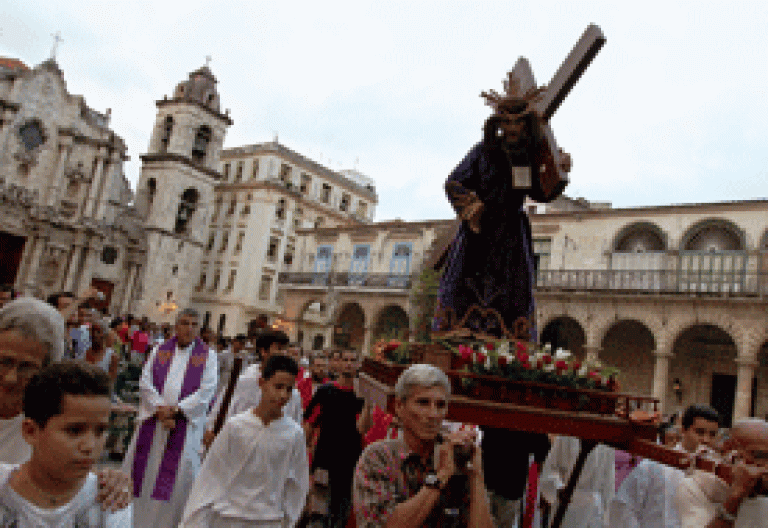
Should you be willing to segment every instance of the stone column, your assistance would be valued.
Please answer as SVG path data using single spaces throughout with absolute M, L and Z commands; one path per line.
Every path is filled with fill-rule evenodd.
M 14 289 L 20 291 L 23 287 L 26 275 L 31 263 L 31 258 L 34 252 L 36 244 L 38 243 L 38 236 L 37 238 L 33 232 L 27 238 L 24 247 L 19 268 L 14 283 Z
M 26 267 L 23 282 L 26 295 L 33 295 L 35 286 L 37 285 L 37 274 L 46 244 L 46 239 L 43 237 L 37 237 L 35 246 L 30 258 L 29 264 Z
M 96 165 L 91 179 L 91 183 L 86 201 L 85 202 L 82 215 L 85 217 L 92 217 L 97 207 L 98 191 L 103 177 L 105 165 L 105 155 L 101 150 L 97 153 L 96 160 Z
M 81 247 L 77 245 L 74 245 L 70 257 L 68 267 L 63 285 L 62 286 L 63 290 L 68 291 L 72 291 L 75 284 L 75 277 L 78 269 L 81 256 Z
M 77 290 L 81 291 L 90 286 L 94 268 L 96 264 L 96 260 L 98 256 L 98 251 L 94 248 L 85 245 L 82 250 L 83 254 L 83 267 L 78 280 Z
M 103 219 L 106 212 L 106 208 L 110 192 L 110 183 L 112 180 L 112 171 L 116 170 L 120 167 L 121 153 L 114 151 L 105 164 L 97 198 L 97 207 L 95 210 L 95 218 Z
M 11 129 L 11 124 L 16 111 L 9 109 L 0 110 L 0 121 L 2 125 L 0 128 L 0 150 L 6 150 L 5 147 L 9 130 Z
M 372 329 L 369 325 L 364 328 L 364 339 L 363 346 L 361 351 L 362 355 L 366 355 L 366 356 L 370 354 L 371 343 L 372 339 Z
M 659 400 L 659 410 L 662 415 L 666 412 L 666 399 L 669 383 L 669 366 L 672 353 L 665 350 L 656 350 L 652 352 L 655 359 L 653 385 L 652 396 Z
M 584 346 L 585 356 L 585 361 L 588 363 L 594 363 L 598 361 L 599 357 L 600 347 L 594 346 Z
M 48 193 L 47 205 L 54 206 L 57 204 L 60 194 L 63 176 L 69 156 L 72 150 L 73 144 L 72 138 L 67 136 L 59 137 L 59 157 L 55 174 Z
M 752 394 L 752 387 L 757 361 L 751 357 L 739 357 L 736 359 L 737 367 L 737 379 L 733 419 L 736 420 L 750 417 L 751 412 Z
M 137 270 L 137 266 L 134 262 L 129 262 L 129 271 L 128 278 L 125 284 L 122 300 L 119 307 L 121 315 L 129 312 L 129 306 L 133 292 L 133 286 L 136 278 Z

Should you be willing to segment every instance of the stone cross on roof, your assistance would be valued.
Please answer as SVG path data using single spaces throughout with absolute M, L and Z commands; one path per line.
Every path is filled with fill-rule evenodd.
M 205 67 L 209 67 L 212 60 L 212 58 L 209 54 L 208 56 L 207 54 L 206 59 Z
M 54 43 L 51 52 L 50 58 L 51 60 L 55 60 L 56 58 L 56 54 L 58 46 L 60 42 L 64 42 L 59 31 L 58 30 L 55 34 L 51 34 L 54 40 Z

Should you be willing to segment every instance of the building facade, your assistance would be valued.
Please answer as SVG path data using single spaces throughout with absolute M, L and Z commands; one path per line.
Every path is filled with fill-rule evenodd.
M 597 358 L 622 370 L 622 390 L 653 395 L 661 401 L 664 412 L 676 412 L 693 403 L 710 403 L 723 414 L 727 425 L 736 417 L 754 416 L 765 417 L 768 413 L 768 353 L 766 326 L 768 279 L 768 200 L 613 209 L 603 204 L 593 207 L 582 201 L 531 215 L 537 263 L 537 320 L 542 340 L 572 349 L 577 356 Z
M 131 204 L 133 196 L 123 172 L 123 162 L 128 159 L 124 141 L 109 128 L 110 110 L 102 113 L 88 107 L 83 96 L 69 94 L 63 74 L 55 60 L 50 59 L 31 69 L 16 59 L 0 59 L 0 249 L 0 282 L 13 284 L 23 294 L 43 296 L 59 290 L 82 290 L 89 286 L 97 286 L 105 295 L 102 306 L 112 312 L 124 311 L 129 306 L 145 261 L 147 249 L 140 216 Z
M 279 283 L 284 310 L 284 323 L 292 339 L 307 349 L 319 350 L 328 347 L 350 347 L 367 352 L 375 339 L 395 336 L 413 328 L 415 312 L 411 289 L 436 240 L 453 227 L 453 220 L 407 222 L 396 220 L 365 225 L 302 229 L 297 231 L 295 267 L 279 275 Z
M 223 150 L 219 165 L 222 177 L 215 187 L 213 211 L 192 300 L 205 316 L 205 324 L 220 334 L 229 335 L 248 332 L 254 321 L 263 315 L 274 323 L 284 312 L 278 292 L 278 277 L 281 272 L 297 268 L 302 255 L 296 232 L 309 227 L 362 226 L 371 222 L 378 201 L 372 180 L 355 171 L 332 171 L 275 141 Z

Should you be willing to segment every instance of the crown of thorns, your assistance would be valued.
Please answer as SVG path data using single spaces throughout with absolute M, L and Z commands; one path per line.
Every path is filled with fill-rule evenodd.
M 519 113 L 528 106 L 535 102 L 539 98 L 547 86 L 533 87 L 526 91 L 522 92 L 519 79 L 515 78 L 513 72 L 509 71 L 506 79 L 502 81 L 504 93 L 500 93 L 493 89 L 481 92 L 481 97 L 485 99 L 485 103 L 493 109 L 495 114 L 506 113 Z

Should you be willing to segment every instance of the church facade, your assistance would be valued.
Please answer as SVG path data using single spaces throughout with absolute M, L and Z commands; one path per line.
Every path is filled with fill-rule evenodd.
M 128 159 L 124 140 L 109 128 L 110 111 L 99 112 L 89 107 L 82 96 L 69 94 L 62 72 L 53 58 L 32 68 L 15 59 L 0 59 L 0 245 L 2 252 L 0 263 L 0 282 L 12 284 L 23 294 L 42 296 L 61 290 L 81 290 L 94 285 L 104 293 L 103 308 L 116 312 L 128 308 L 143 271 L 147 248 L 143 234 L 142 219 L 131 205 L 132 193 L 123 172 L 123 162 Z

